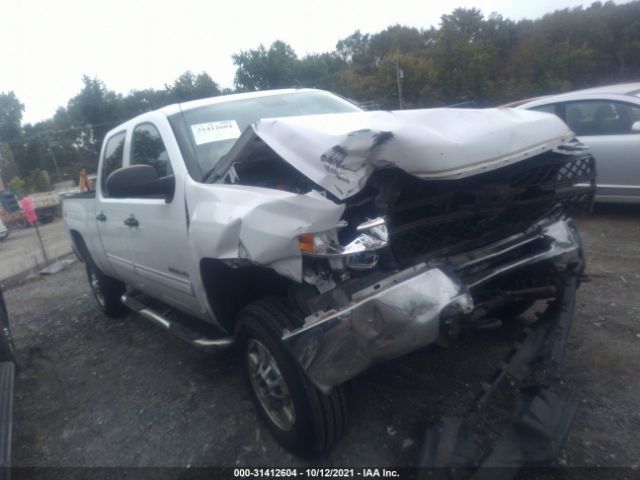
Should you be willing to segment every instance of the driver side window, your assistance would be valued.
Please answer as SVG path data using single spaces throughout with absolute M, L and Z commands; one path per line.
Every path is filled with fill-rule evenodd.
M 135 127 L 132 138 L 131 165 L 150 165 L 157 171 L 158 177 L 164 177 L 173 174 L 167 150 L 163 142 L 160 134 L 156 127 L 150 123 L 144 123 Z

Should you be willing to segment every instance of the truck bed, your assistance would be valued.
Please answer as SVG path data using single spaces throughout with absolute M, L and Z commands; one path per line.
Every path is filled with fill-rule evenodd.
M 78 252 L 79 245 L 76 244 L 76 239 L 73 233 L 74 231 L 80 234 L 90 252 L 95 256 L 99 263 L 102 250 L 96 219 L 95 192 L 84 192 L 64 197 L 62 205 L 63 218 L 67 227 L 72 232 L 72 239 L 74 243 L 74 249 Z

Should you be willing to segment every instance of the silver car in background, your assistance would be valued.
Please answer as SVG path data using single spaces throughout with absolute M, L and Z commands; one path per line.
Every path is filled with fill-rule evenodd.
M 596 160 L 597 178 L 596 202 L 617 203 L 640 203 L 640 82 L 598 87 L 556 95 L 525 100 L 505 105 L 511 107 L 553 113 L 566 122 L 581 142 L 590 147 L 592 153 Z

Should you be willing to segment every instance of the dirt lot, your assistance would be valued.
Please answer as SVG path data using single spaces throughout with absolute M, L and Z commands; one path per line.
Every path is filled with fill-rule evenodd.
M 94 306 L 81 264 L 76 263 L 64 272 L 25 284 L 6 292 L 22 368 L 16 386 L 13 460 L 17 466 L 178 466 L 227 465 L 303 466 L 307 463 L 291 456 L 275 444 L 258 420 L 242 381 L 233 354 L 205 355 L 131 314 L 116 321 L 102 316 Z M 592 280 L 581 288 L 564 371 L 565 386 L 579 401 L 576 419 L 559 464 L 571 466 L 626 466 L 640 463 L 640 377 L 640 208 L 608 207 L 579 222 L 590 262 L 588 272 Z M 319 464 L 330 466 L 391 466 L 414 465 L 425 429 L 440 416 L 463 412 L 479 390 L 480 381 L 486 378 L 512 344 L 515 327 L 474 334 L 448 350 L 432 348 L 374 368 L 349 385 L 350 427 L 342 441 Z

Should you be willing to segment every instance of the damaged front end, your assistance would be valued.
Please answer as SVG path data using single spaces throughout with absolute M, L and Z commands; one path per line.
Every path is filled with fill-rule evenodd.
M 504 109 L 469 110 L 437 109 L 394 112 L 361 112 L 262 119 L 248 127 L 206 177 L 224 189 L 193 185 L 188 203 L 196 205 L 191 226 L 196 250 L 232 265 L 253 264 L 268 268 L 293 282 L 290 295 L 305 316 L 303 324 L 285 334 L 284 340 L 315 385 L 324 392 L 356 375 L 376 361 L 395 357 L 437 341 L 447 343 L 465 326 L 477 325 L 489 314 L 511 303 L 525 304 L 550 293 L 554 272 L 569 271 L 579 275 L 584 267 L 579 236 L 568 218 L 590 207 L 594 189 L 595 167 L 593 157 L 571 140 L 573 136 L 564 123 L 553 115 Z M 205 238 L 218 238 L 213 251 Z
M 190 228 L 193 250 L 237 269 L 249 265 L 271 270 L 287 281 L 289 298 L 301 313 L 302 320 L 283 333 L 282 340 L 314 385 L 325 394 L 379 361 L 395 358 L 432 344 L 450 345 L 464 330 L 486 328 L 540 300 L 551 300 L 554 306 L 542 317 L 534 345 L 522 351 L 513 371 L 526 377 L 536 358 L 546 365 L 559 361 L 571 317 L 576 286 L 585 268 L 581 240 L 570 217 L 591 208 L 595 185 L 595 161 L 588 151 L 574 141 L 566 125 L 554 115 L 504 109 L 470 110 L 438 109 L 395 112 L 363 112 L 264 119 L 250 125 L 204 179 L 218 186 L 191 185 L 188 202 L 196 206 Z M 460 422 L 431 436 L 424 466 L 458 466 L 454 441 L 467 433 Z M 532 425 L 540 409 L 560 405 L 542 383 L 523 393 L 520 421 Z M 565 434 L 570 412 L 555 419 L 550 429 Z M 490 466 L 492 457 L 475 456 L 472 464 L 478 466 L 484 457 Z M 445 436 L 451 449 L 442 449 Z M 518 426 L 509 439 L 519 436 Z
M 324 393 L 355 376 L 377 361 L 405 354 L 432 343 L 450 343 L 463 328 L 480 326 L 492 312 L 549 297 L 557 272 L 582 273 L 583 265 L 581 241 L 569 217 L 590 208 L 594 192 L 595 166 L 593 157 L 574 141 L 566 125 L 555 116 L 504 109 L 470 110 L 436 109 L 395 112 L 365 112 L 266 119 L 249 126 L 212 172 L 212 181 L 232 187 L 225 192 L 225 208 L 218 206 L 229 248 L 217 258 L 240 258 L 272 269 L 295 282 L 288 292 L 305 317 L 302 325 L 285 333 L 283 339 L 312 382 Z M 255 194 L 250 202 L 241 202 L 244 187 Z
M 481 324 L 483 318 L 499 307 L 524 298 L 547 297 L 555 292 L 552 284 L 554 272 L 570 272 L 578 276 L 583 268 L 582 249 L 578 234 L 570 220 L 564 219 L 545 225 L 537 225 L 532 233 L 512 236 L 509 240 L 448 259 L 425 261 L 392 274 L 384 274 L 379 271 L 348 281 L 308 301 L 311 313 L 300 328 L 285 335 L 284 340 L 316 386 L 325 391 L 354 377 L 377 361 L 398 357 L 429 344 L 439 342 L 445 344 L 456 338 L 461 329 Z M 514 283 L 519 280 L 532 282 L 533 288 Z M 504 279 L 511 280 L 516 288 L 505 288 Z
M 375 172 L 363 190 L 346 204 L 342 225 L 332 235 L 309 236 L 305 261 L 306 278 L 323 288 L 321 293 L 301 301 L 308 314 L 302 327 L 286 333 L 282 338 L 314 384 L 324 392 L 352 378 L 378 361 L 395 358 L 434 343 L 447 346 L 466 330 L 487 328 L 543 299 L 549 303 L 546 310 L 509 355 L 470 409 L 469 416 L 479 411 L 505 377 L 522 384 L 512 421 L 489 449 L 477 440 L 469 418 L 445 418 L 427 433 L 419 465 L 426 478 L 510 478 L 523 465 L 543 465 L 555 459 L 562 448 L 575 413 L 575 401 L 565 398 L 556 388 L 575 303 L 575 294 L 585 267 L 581 239 L 570 217 L 590 209 L 594 191 L 595 161 L 585 150 L 563 147 L 498 170 L 455 181 L 422 180 L 393 169 Z
M 593 193 L 591 185 L 594 177 L 594 159 L 582 150 L 556 149 L 517 164 L 464 179 L 444 181 L 419 179 L 396 169 L 375 171 L 365 188 L 346 203 L 342 224 L 332 231 L 300 237 L 300 247 L 304 254 L 304 279 L 321 293 L 311 294 L 306 289 L 297 300 L 307 315 L 301 327 L 286 334 L 284 340 L 316 386 L 325 391 L 352 378 L 377 361 L 397 357 L 432 343 L 449 344 L 463 328 L 479 328 L 491 313 L 515 304 L 527 305 L 539 298 L 553 297 L 555 275 L 564 271 L 580 276 L 584 267 L 581 240 L 569 216 L 589 208 Z

